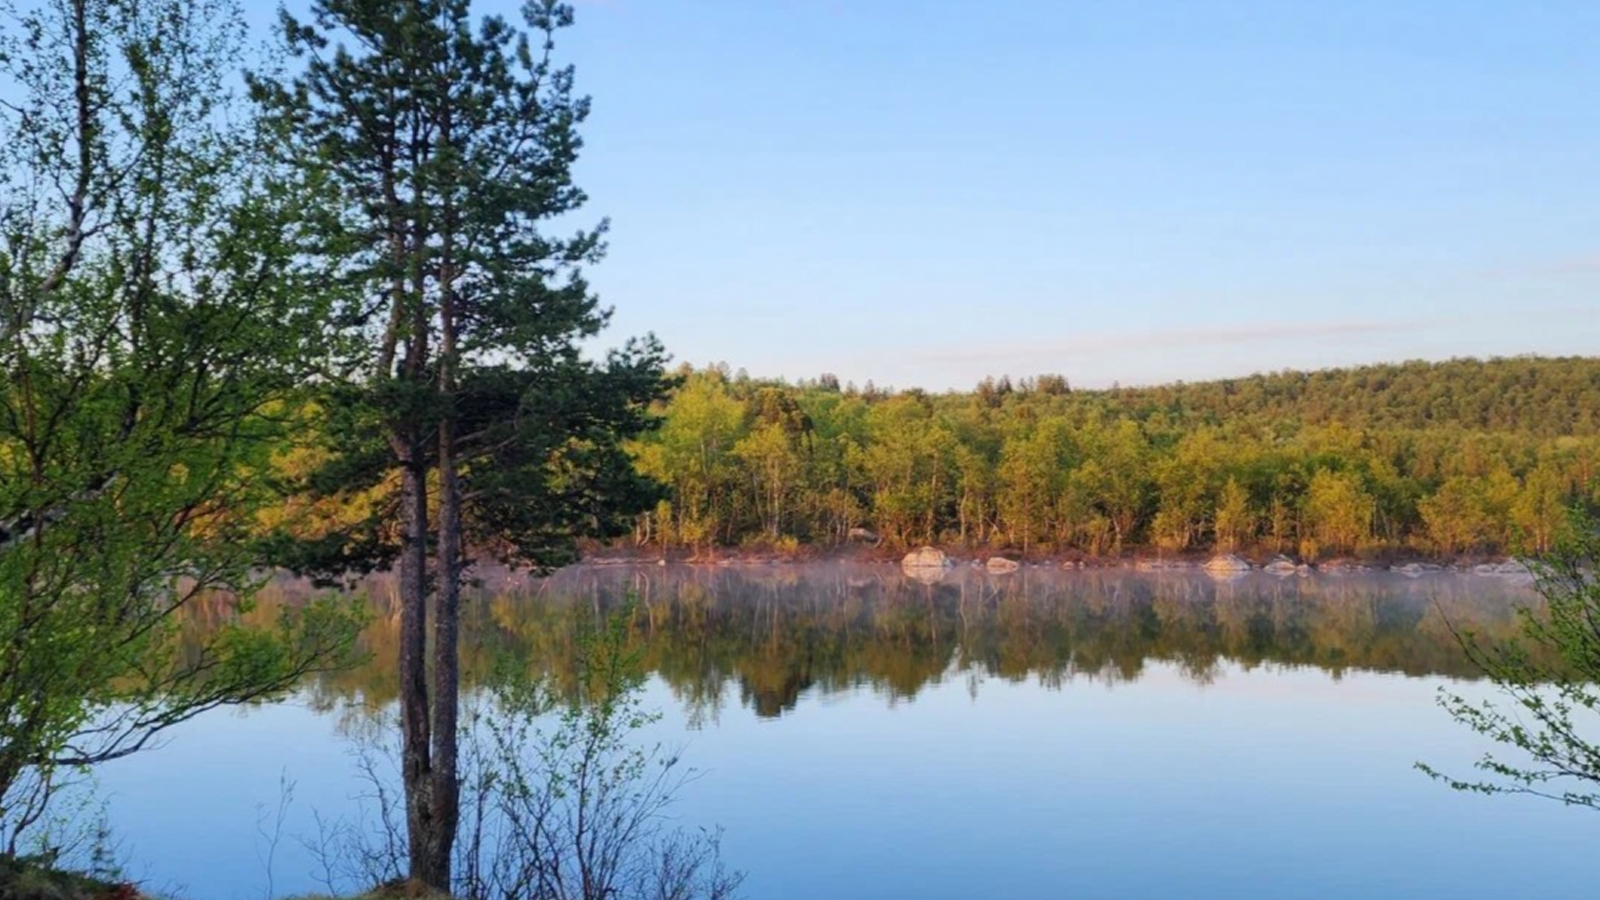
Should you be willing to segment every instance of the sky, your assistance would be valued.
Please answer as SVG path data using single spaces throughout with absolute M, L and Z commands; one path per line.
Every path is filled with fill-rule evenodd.
M 653 331 L 678 360 L 795 379 L 829 372 L 856 383 L 965 390 L 987 375 L 1058 373 L 1085 387 L 1238 376 L 1260 371 L 1466 355 L 1595 354 L 1600 337 L 1600 2 L 1345 0 L 1335 3 L 1124 0 L 578 0 L 577 24 L 558 39 L 594 106 L 578 178 L 612 228 L 608 258 L 589 275 L 615 316 L 608 340 Z M 511 0 L 483 0 L 482 11 L 516 15 Z

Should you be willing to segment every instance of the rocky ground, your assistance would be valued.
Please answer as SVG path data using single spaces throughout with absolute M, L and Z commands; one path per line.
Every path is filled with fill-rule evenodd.
M 1011 551 L 926 547 L 907 550 L 858 543 L 832 547 L 802 546 L 795 551 L 783 552 L 753 548 L 711 548 L 696 550 L 622 546 L 591 546 L 585 551 L 581 565 L 682 565 L 749 566 L 795 564 L 814 562 L 849 562 L 863 564 L 907 564 L 912 568 L 947 565 L 978 566 L 998 575 L 1024 567 L 1051 567 L 1075 569 L 1125 569 L 1150 572 L 1173 571 L 1206 571 L 1215 574 L 1259 570 L 1278 575 L 1341 574 L 1388 571 L 1412 577 L 1441 572 L 1457 572 L 1488 576 L 1527 577 L 1531 574 L 1525 562 L 1505 557 L 1430 557 L 1413 554 L 1389 554 L 1358 558 L 1342 557 L 1311 561 L 1263 550 L 1236 554 L 1189 553 L 1168 555 L 1093 556 L 1077 552 L 1026 555 Z

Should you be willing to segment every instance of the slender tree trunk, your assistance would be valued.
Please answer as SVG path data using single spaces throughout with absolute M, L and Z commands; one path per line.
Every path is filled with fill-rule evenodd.
M 451 854 L 459 822 L 458 728 L 459 706 L 459 590 L 463 537 L 462 499 L 456 453 L 456 415 L 455 407 L 457 346 L 455 298 L 451 276 L 451 258 L 454 248 L 447 209 L 441 272 L 441 324 L 438 386 L 441 400 L 438 455 L 440 486 L 438 550 L 438 581 L 433 612 L 433 677 L 432 716 L 433 765 L 431 798 L 434 834 L 433 848 L 442 879 L 429 885 L 444 891 L 449 891 Z
M 454 423 L 447 418 L 440 425 L 440 491 L 438 565 L 438 580 L 431 620 L 433 641 L 432 725 L 431 820 L 434 831 L 431 837 L 432 868 L 439 873 L 438 881 L 430 880 L 429 885 L 444 891 L 449 889 L 451 856 L 459 819 L 459 781 L 457 761 L 459 702 L 459 587 L 462 523 L 460 490 L 454 455 Z
M 435 887 L 448 883 L 448 864 L 441 872 L 433 846 L 437 829 L 433 821 L 431 731 L 426 638 L 428 614 L 427 542 L 428 526 L 426 472 L 416 437 L 408 437 L 412 453 L 402 469 L 401 498 L 402 555 L 400 561 L 400 614 L 399 681 L 402 741 L 402 779 L 406 804 L 410 878 Z

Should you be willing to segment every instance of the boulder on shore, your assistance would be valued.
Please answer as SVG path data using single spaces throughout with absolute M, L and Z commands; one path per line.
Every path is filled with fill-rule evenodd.
M 1224 573 L 1245 572 L 1251 570 L 1251 564 L 1238 556 L 1233 554 L 1222 554 L 1214 557 L 1206 562 L 1204 568 L 1208 573 Z
M 1022 566 L 1019 562 L 1001 557 L 992 557 L 987 560 L 985 567 L 990 574 L 1008 574 L 1019 570 Z
M 953 565 L 952 561 L 943 551 L 931 546 L 924 546 L 907 554 L 902 561 L 902 567 L 908 569 L 944 569 Z
M 1296 573 L 1297 567 L 1293 561 L 1284 555 L 1277 555 L 1262 568 L 1264 572 L 1275 575 L 1291 575 Z

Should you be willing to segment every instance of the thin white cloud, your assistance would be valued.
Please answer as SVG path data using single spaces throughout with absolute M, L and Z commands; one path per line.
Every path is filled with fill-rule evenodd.
M 1549 271 L 1561 274 L 1585 274 L 1600 273 L 1600 253 L 1588 256 L 1570 259 L 1561 261 L 1551 267 Z
M 1445 324 L 1447 320 L 1438 317 L 1388 321 L 1282 322 L 1217 326 L 1200 326 L 1119 332 L 1084 333 L 1054 340 L 950 345 L 909 353 L 905 359 L 931 363 L 950 363 L 1012 360 L 1021 357 L 1055 356 L 1076 358 L 1172 348 L 1188 349 L 1291 340 L 1312 340 L 1345 336 L 1399 333 Z
M 1600 274 L 1600 252 L 1561 259 L 1555 259 L 1523 266 L 1517 266 L 1487 270 L 1481 273 L 1481 277 L 1491 280 L 1501 280 L 1538 277 L 1584 275 L 1593 275 Z

